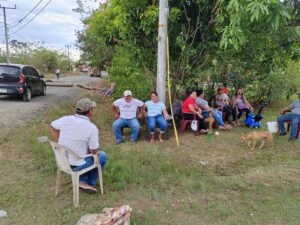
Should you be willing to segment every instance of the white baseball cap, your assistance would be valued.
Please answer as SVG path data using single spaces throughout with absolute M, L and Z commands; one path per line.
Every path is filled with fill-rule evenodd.
M 124 90 L 124 96 L 132 96 L 132 92 L 130 90 L 126 90 L 125 92 Z

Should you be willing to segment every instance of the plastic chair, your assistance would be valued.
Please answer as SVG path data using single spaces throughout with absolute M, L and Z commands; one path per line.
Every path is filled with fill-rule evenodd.
M 184 114 L 182 110 L 181 111 L 182 115 L 182 118 L 180 124 L 180 133 L 184 133 L 185 130 L 187 125 L 192 123 L 192 121 L 198 119 L 196 118 L 196 114 L 192 114 L 193 116 L 193 120 L 187 119 L 184 118 Z M 183 103 L 182 101 L 178 102 L 180 103 L 181 108 L 182 109 Z M 199 127 L 199 121 L 197 120 L 197 127 Z
M 98 154 L 92 155 L 94 154 L 88 154 L 84 156 L 79 156 L 70 149 L 55 142 L 49 140 L 49 144 L 50 144 L 54 152 L 56 160 L 57 166 L 57 170 L 56 187 L 55 196 L 57 196 L 59 192 L 60 184 L 61 171 L 70 174 L 72 178 L 73 190 L 73 195 L 74 205 L 76 208 L 79 204 L 79 176 L 95 168 L 98 168 L 99 178 L 99 182 L 100 186 L 101 194 L 103 194 L 103 186 L 102 173 L 100 164 L 98 156 Z M 71 154 L 74 156 L 82 159 L 83 158 L 90 157 L 90 156 L 94 157 L 94 164 L 91 166 L 82 170 L 76 172 L 72 171 L 72 170 L 67 158 L 67 154 Z

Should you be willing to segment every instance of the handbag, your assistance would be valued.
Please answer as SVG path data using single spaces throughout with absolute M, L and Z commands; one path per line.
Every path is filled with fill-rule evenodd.
M 191 124 L 191 128 L 193 131 L 197 131 L 198 129 L 198 121 L 197 120 L 193 120 Z

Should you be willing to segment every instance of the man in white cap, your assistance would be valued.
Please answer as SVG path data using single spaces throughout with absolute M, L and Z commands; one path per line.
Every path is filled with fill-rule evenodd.
M 112 109 L 114 113 L 114 116 L 116 120 L 113 124 L 113 130 L 116 138 L 117 144 L 119 144 L 123 142 L 123 137 L 121 129 L 126 126 L 130 127 L 132 129 L 131 138 L 130 138 L 132 143 L 136 143 L 140 129 L 140 125 L 138 119 L 136 118 L 141 118 L 143 113 L 145 112 L 145 104 L 141 101 L 132 97 L 132 93 L 130 90 L 126 90 L 125 92 L 124 90 L 124 97 L 116 100 L 112 105 Z
M 300 91 L 297 92 L 298 100 L 294 101 L 291 105 L 287 107 L 282 109 L 280 113 L 281 113 L 281 116 L 278 117 L 277 120 L 279 128 L 280 134 L 280 136 L 283 136 L 287 134 L 284 126 L 284 122 L 289 121 L 291 121 L 291 130 L 290 134 L 289 141 L 293 141 L 296 140 L 297 136 L 298 129 L 298 125 L 300 122 Z M 292 112 L 286 115 L 285 114 L 286 112 Z
M 107 157 L 104 151 L 98 152 L 99 146 L 99 133 L 98 129 L 90 120 L 94 113 L 94 110 L 96 106 L 96 103 L 87 98 L 83 98 L 78 101 L 76 105 L 76 114 L 62 117 L 52 122 L 50 127 L 53 135 L 56 139 L 58 143 L 67 147 L 74 151 L 77 155 L 82 156 L 89 154 L 98 154 L 100 163 L 103 169 L 107 161 Z M 96 185 L 96 181 L 99 176 L 97 168 L 96 168 L 80 176 L 80 182 L 79 186 L 81 190 L 92 194 L 97 192 Z M 84 159 L 79 159 L 71 155 L 68 155 L 68 160 L 70 164 L 73 171 L 79 171 L 90 166 L 94 163 L 94 157 L 88 157 Z

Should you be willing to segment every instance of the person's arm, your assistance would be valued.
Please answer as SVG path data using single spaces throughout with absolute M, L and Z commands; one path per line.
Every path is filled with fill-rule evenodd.
M 60 131 L 55 129 L 54 127 L 50 125 L 51 131 L 51 133 L 55 141 L 58 142 Z
M 253 111 L 253 107 L 251 105 L 244 96 L 244 101 L 246 106 L 252 111 Z
M 114 118 L 117 119 L 119 118 L 119 114 L 118 109 L 114 104 L 113 102 L 112 106 L 112 110 L 114 114 Z
M 192 104 L 189 104 L 188 107 L 190 110 L 192 112 L 197 115 L 201 118 L 203 118 L 201 114 L 201 110 L 200 112 L 201 108 L 200 110 L 198 106 L 197 109 L 197 111 Z
M 166 109 L 165 107 L 162 111 L 164 115 L 165 116 L 169 116 L 169 114 L 167 110 Z
M 232 98 L 232 106 L 233 108 L 236 107 L 236 97 L 234 95 Z
M 280 114 L 284 115 L 286 112 L 290 112 L 293 108 L 293 106 L 291 105 L 287 107 L 286 107 L 281 110 Z
M 213 111 L 211 110 L 213 109 L 208 106 L 204 104 L 200 103 L 197 105 L 202 109 L 209 111 Z

